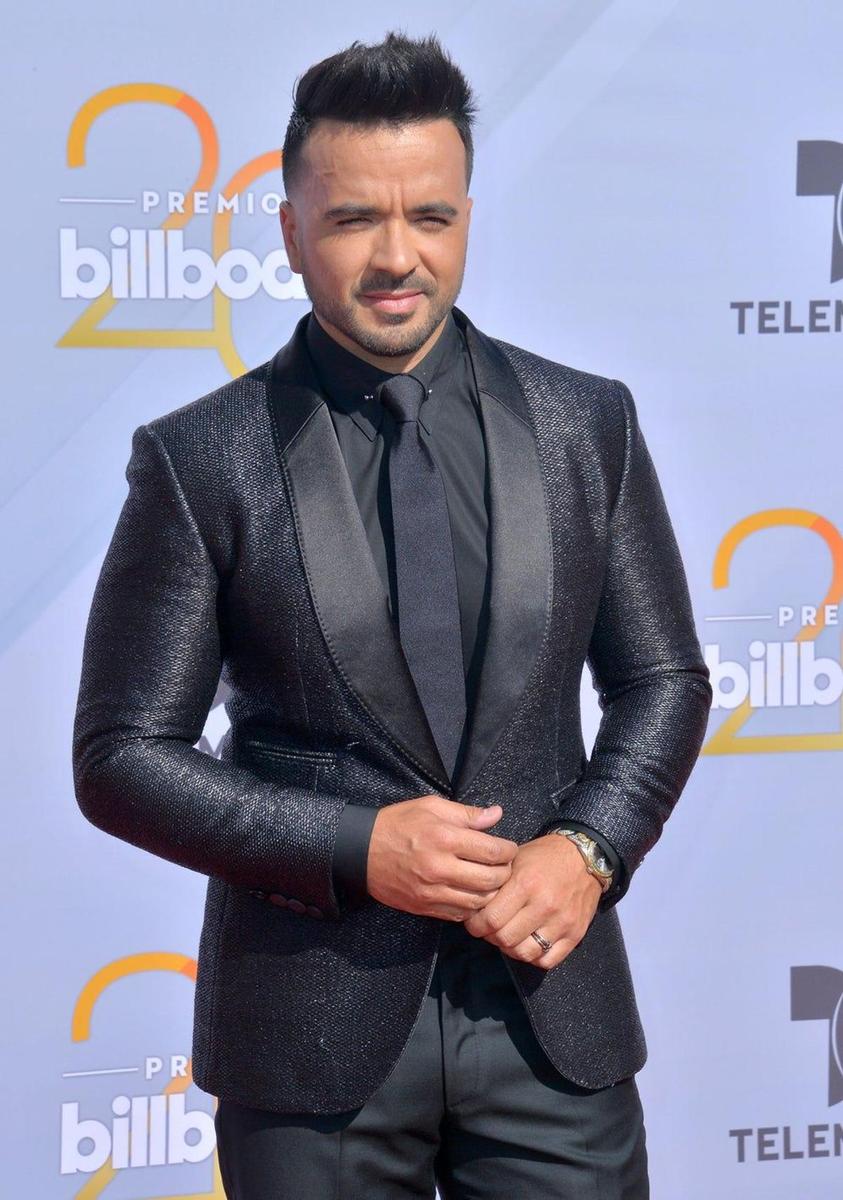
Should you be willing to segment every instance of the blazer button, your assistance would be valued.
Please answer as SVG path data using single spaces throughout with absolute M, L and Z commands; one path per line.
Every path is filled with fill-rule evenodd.
M 324 912 L 318 906 L 312 905 L 307 905 L 306 910 L 309 915 L 316 918 L 324 918 Z
M 280 907 L 288 907 L 288 899 L 281 894 L 275 893 L 271 893 L 269 897 L 272 903 Z
M 289 898 L 286 905 L 295 912 L 301 914 L 306 912 L 306 906 L 302 901 L 296 898 Z

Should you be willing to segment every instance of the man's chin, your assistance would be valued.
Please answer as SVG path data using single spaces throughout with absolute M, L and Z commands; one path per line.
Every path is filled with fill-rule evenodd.
M 428 334 L 406 331 L 402 330 L 397 330 L 394 337 L 384 337 L 382 332 L 361 333 L 355 340 L 371 353 L 384 357 L 405 357 L 409 354 L 415 353 L 424 343 Z
M 441 321 L 444 314 L 432 319 L 429 311 L 404 314 L 388 314 L 367 309 L 364 318 L 355 322 L 353 328 L 345 331 L 347 335 L 370 353 L 385 357 L 399 357 L 414 353 L 424 344 Z

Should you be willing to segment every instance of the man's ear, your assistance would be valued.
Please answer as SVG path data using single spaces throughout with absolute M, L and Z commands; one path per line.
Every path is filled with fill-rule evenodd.
M 283 199 L 279 206 L 279 220 L 290 269 L 296 273 L 301 273 L 301 268 L 296 241 L 295 211 L 289 199 Z

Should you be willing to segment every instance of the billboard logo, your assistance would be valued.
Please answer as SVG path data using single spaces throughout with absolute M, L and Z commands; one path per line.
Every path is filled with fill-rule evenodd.
M 95 299 L 109 295 L 115 300 L 202 300 L 218 290 L 229 300 L 248 299 L 262 291 L 275 300 L 306 299 L 301 277 L 291 272 L 286 250 L 277 247 L 262 259 L 244 247 L 232 247 L 216 258 L 202 248 L 185 246 L 183 230 L 129 228 L 118 225 L 109 230 L 110 251 L 78 244 L 76 228 L 64 227 L 59 230 L 59 260 L 60 292 L 62 299 Z
M 767 708 L 828 706 L 837 704 L 843 694 L 843 668 L 837 660 L 826 657 L 817 657 L 813 642 L 781 642 L 756 639 L 748 647 L 750 662 L 748 667 L 737 661 L 720 658 L 720 646 L 715 643 L 705 645 L 704 656 L 710 671 L 714 695 L 713 708 L 735 709 L 748 701 L 753 709 Z
M 61 1107 L 61 1174 L 92 1173 L 110 1164 L 111 1169 L 131 1168 L 203 1162 L 213 1153 L 216 1143 L 213 1116 L 202 1110 L 187 1110 L 183 1092 L 169 1095 L 117 1095 L 111 1103 L 113 1118 L 110 1125 L 91 1117 L 81 1118 L 78 1102 L 64 1103 Z
M 719 640 L 704 640 L 704 655 L 714 693 L 713 709 L 727 712 L 725 718 L 710 733 L 700 753 L 707 755 L 843 750 L 843 727 L 838 716 L 835 729 L 823 728 L 823 712 L 837 707 L 843 697 L 843 675 L 838 636 L 843 595 L 843 534 L 823 514 L 794 507 L 758 511 L 740 519 L 725 532 L 716 549 L 712 569 L 712 588 L 725 591 L 741 581 L 751 574 L 754 560 L 743 557 L 748 543 L 763 532 L 800 530 L 818 539 L 826 557 L 832 582 L 821 600 L 784 603 L 748 609 L 740 600 L 723 603 L 721 612 L 706 615 L 705 622 L 731 630 L 722 646 Z M 781 710 L 764 731 L 744 732 L 756 714 Z M 756 626 L 757 634 L 746 642 L 740 631 L 749 626 Z M 785 635 L 778 637 L 771 626 Z
M 84 227 L 71 220 L 60 225 L 58 243 L 61 298 L 74 305 L 85 302 L 55 344 L 63 348 L 182 348 L 215 350 L 233 379 L 249 369 L 235 342 L 232 312 L 235 303 L 253 300 L 300 302 L 308 298 L 300 275 L 291 271 L 285 249 L 278 246 L 256 252 L 269 227 L 264 222 L 245 237 L 233 228 L 234 218 L 276 216 L 282 193 L 272 185 L 282 165 L 282 150 L 275 148 L 258 153 L 235 168 L 227 180 L 217 181 L 222 152 L 212 116 L 197 99 L 177 86 L 151 83 L 126 83 L 104 88 L 84 101 L 71 120 L 66 143 L 66 166 L 77 172 L 89 166 L 91 132 L 102 117 L 139 105 L 165 106 L 180 127 L 186 119 L 192 127 L 200 159 L 192 185 L 175 190 L 142 189 L 138 196 L 125 171 L 126 157 L 119 129 L 112 122 L 104 133 L 117 148 L 112 157 L 118 168 L 105 196 L 94 194 L 75 182 L 59 200 L 63 205 L 84 206 Z M 143 219 L 115 223 L 110 219 L 99 244 L 91 244 L 90 219 L 93 204 L 108 212 L 115 207 L 159 221 L 156 228 Z M 182 312 L 185 302 L 206 302 L 194 325 L 184 323 Z M 145 307 L 151 312 L 139 323 L 110 314 L 128 306 L 130 313 Z M 100 154 L 108 155 L 111 144 L 101 136 L 95 146 Z M 179 302 L 179 316 L 170 319 L 168 301 Z

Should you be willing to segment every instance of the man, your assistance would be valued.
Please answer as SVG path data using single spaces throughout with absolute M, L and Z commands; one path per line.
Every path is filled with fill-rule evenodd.
M 85 816 L 106 831 L 210 877 L 198 961 L 193 1056 L 194 1081 L 217 1098 L 218 1153 L 227 1193 L 241 1200 L 326 1197 L 498 1197 L 648 1196 L 644 1122 L 634 1076 L 647 1057 L 616 907 L 683 789 L 702 743 L 712 692 L 694 629 L 683 566 L 629 390 L 621 382 L 576 370 L 482 333 L 454 303 L 462 284 L 469 224 L 473 105 L 469 85 L 435 40 L 389 34 L 380 46 L 354 45 L 311 68 L 298 83 L 285 145 L 281 226 L 292 269 L 302 274 L 313 307 L 269 362 L 134 431 L 127 497 L 97 584 L 87 631 L 74 740 L 75 791 Z M 195 749 L 222 674 L 231 726 L 217 759 Z M 603 713 L 590 760 L 585 753 L 578 714 L 583 664 L 589 664 Z

